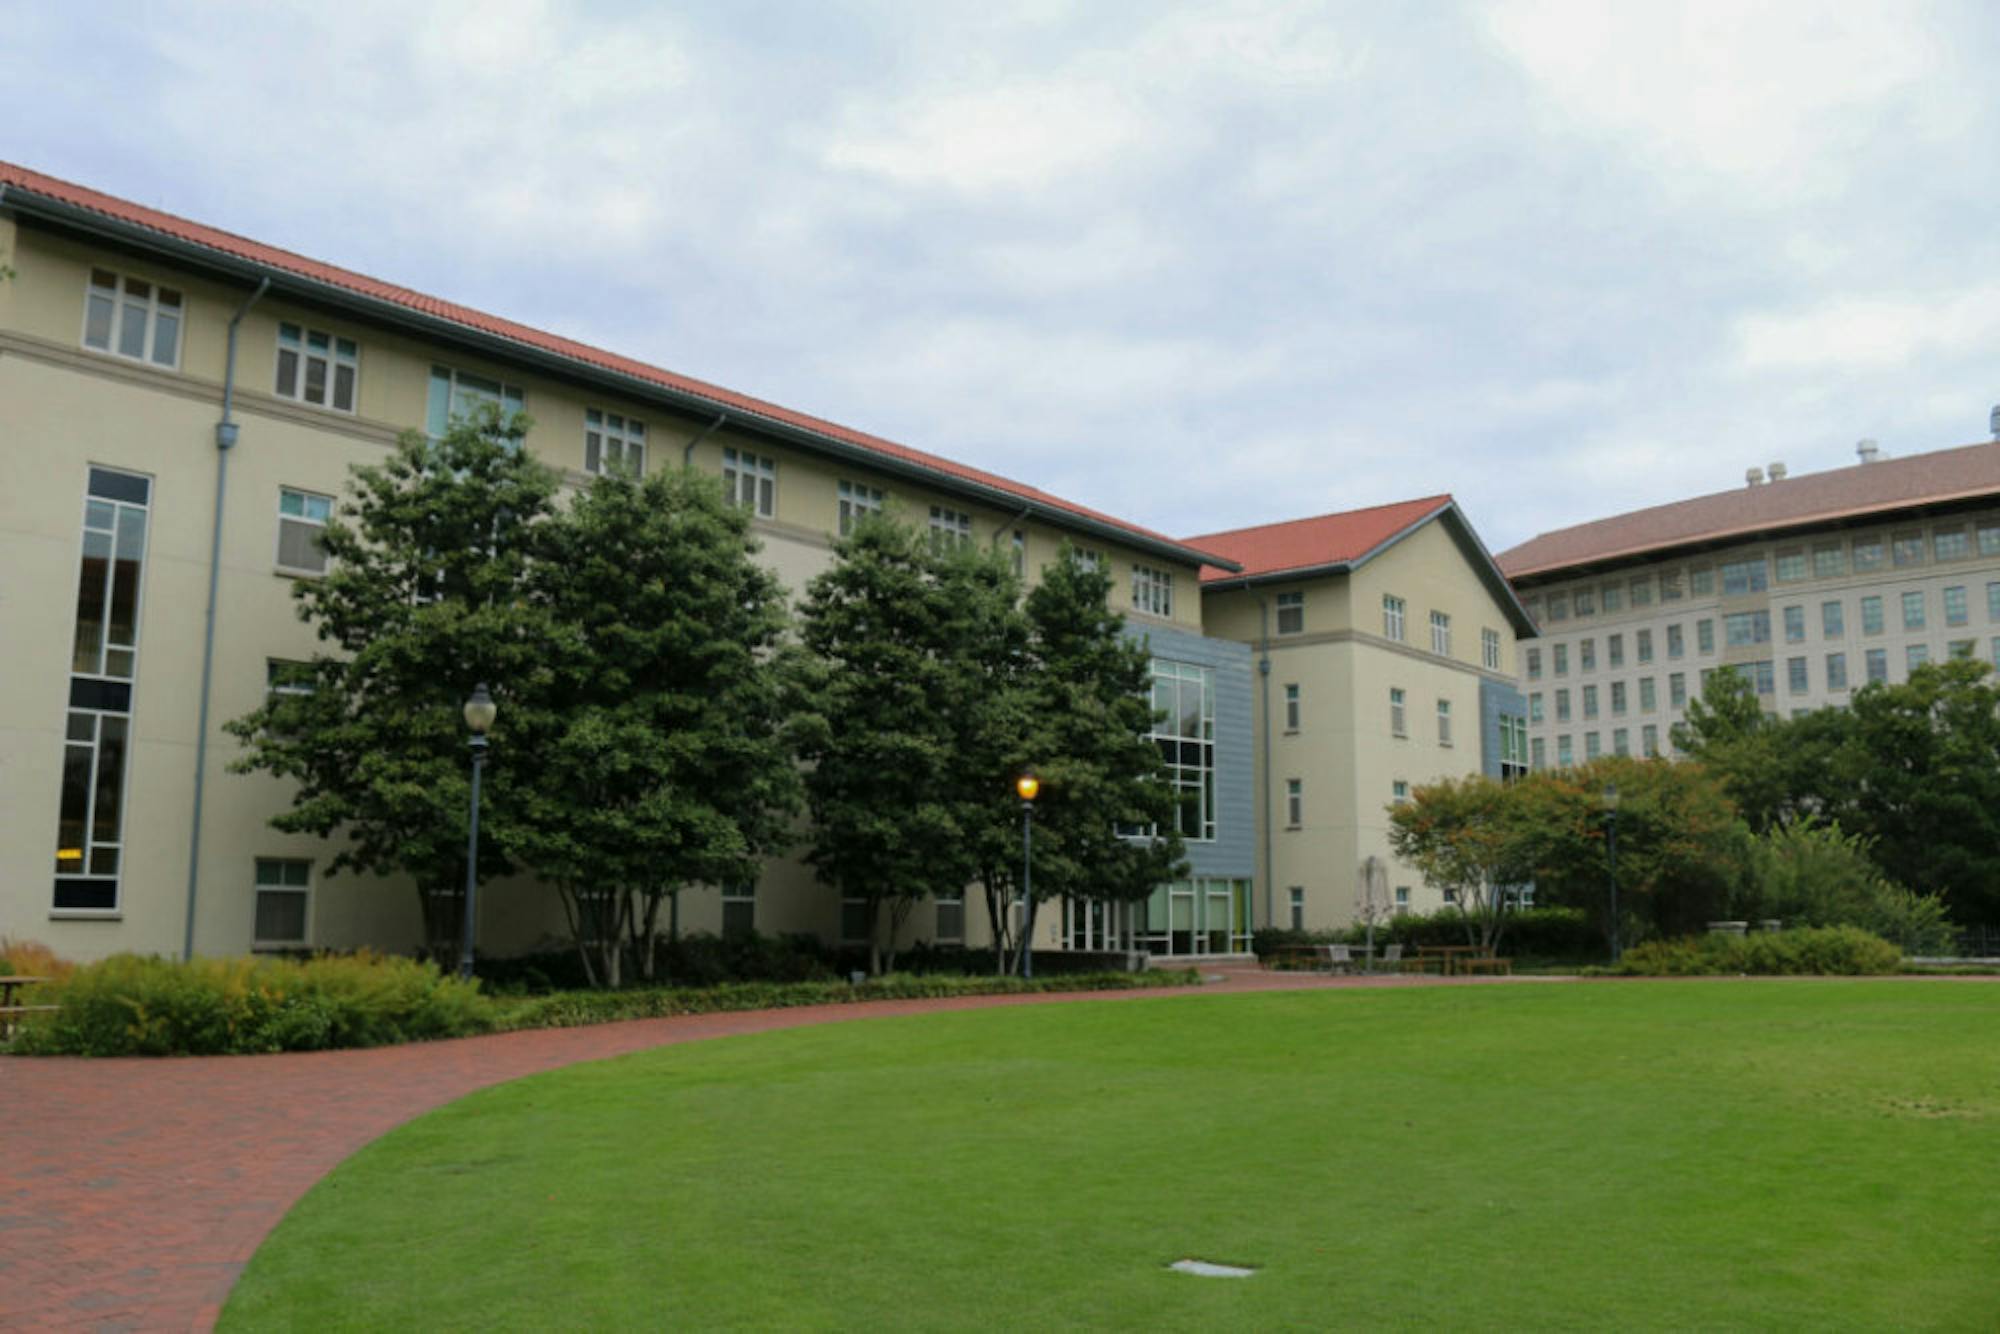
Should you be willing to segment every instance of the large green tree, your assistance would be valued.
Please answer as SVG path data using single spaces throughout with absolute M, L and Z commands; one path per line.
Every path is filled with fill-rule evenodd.
M 1525 884 L 1533 877 L 1537 838 L 1526 816 L 1536 805 L 1513 786 L 1482 774 L 1447 779 L 1414 788 L 1408 801 L 1390 806 L 1389 844 L 1398 857 L 1418 869 L 1429 884 L 1447 891 L 1464 916 L 1469 941 L 1491 951 L 1503 936 L 1508 905 L 1507 888 Z
M 782 701 L 774 655 L 786 623 L 782 589 L 758 563 L 746 513 L 726 503 L 715 479 L 679 469 L 637 480 L 616 471 L 592 480 L 561 516 L 542 525 L 533 592 L 560 631 L 549 728 L 530 771 L 519 774 L 521 816 L 512 846 L 559 893 L 589 975 L 600 984 L 619 985 L 628 956 L 644 979 L 652 974 L 661 905 L 690 884 L 724 885 L 755 880 L 762 857 L 786 843 L 798 798 L 797 772 L 780 733 Z
M 467 835 L 469 764 L 462 704 L 477 683 L 488 682 L 500 707 L 484 794 L 479 874 L 484 879 L 513 870 L 519 768 L 546 732 L 558 630 L 530 592 L 537 526 L 549 520 L 558 479 L 520 449 L 528 420 L 488 411 L 434 440 L 409 432 L 382 464 L 355 468 L 349 490 L 320 537 L 331 563 L 325 576 L 295 583 L 299 615 L 314 627 L 326 650 L 288 671 L 287 690 L 273 692 L 262 707 L 226 726 L 247 748 L 233 767 L 292 780 L 292 805 L 273 819 L 275 828 L 337 840 L 328 870 L 410 875 L 418 889 L 426 946 L 434 958 L 454 957 L 460 932 Z

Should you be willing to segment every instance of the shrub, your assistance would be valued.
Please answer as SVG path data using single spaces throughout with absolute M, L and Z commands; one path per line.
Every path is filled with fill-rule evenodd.
M 1583 909 L 1554 907 L 1524 909 L 1507 913 L 1500 952 L 1516 956 L 1567 959 L 1601 957 L 1605 948 L 1604 936 Z M 1432 914 L 1399 914 L 1375 927 L 1376 944 L 1400 943 L 1412 949 L 1419 945 L 1462 945 L 1468 942 L 1466 919 L 1456 908 L 1447 908 Z M 1261 928 L 1253 934 L 1253 948 L 1260 958 L 1268 956 L 1281 946 L 1334 943 L 1360 944 L 1367 938 L 1365 925 L 1334 929 L 1298 930 L 1287 928 Z
M 123 954 L 79 968 L 45 997 L 61 1009 L 25 1023 L 15 1046 L 26 1053 L 106 1056 L 231 1054 L 369 1046 L 490 1031 L 496 1021 L 492 1004 L 475 986 L 441 974 L 434 965 L 365 953 L 300 961 L 263 958 L 201 959 L 185 962 Z
M 1845 833 L 1837 826 L 1805 820 L 1788 826 L 1775 826 L 1754 840 L 1745 879 L 1731 900 L 1732 913 L 1741 920 L 1778 919 L 1803 926 L 1856 926 L 1899 944 L 1914 954 L 1948 950 L 1953 929 L 1940 896 L 1916 894 L 1884 878 L 1873 859 L 1869 840 Z
M 65 979 L 77 969 L 75 964 L 58 956 L 47 947 L 31 941 L 17 941 L 0 936 L 0 975 L 19 975 L 43 977 L 58 981 Z
M 1897 972 L 1901 964 L 1901 951 L 1880 937 L 1855 927 L 1844 926 L 1755 933 L 1744 936 L 1714 935 L 1647 942 L 1627 951 L 1614 971 L 1630 975 L 1667 976 L 1747 974 L 1772 975 L 1877 975 Z

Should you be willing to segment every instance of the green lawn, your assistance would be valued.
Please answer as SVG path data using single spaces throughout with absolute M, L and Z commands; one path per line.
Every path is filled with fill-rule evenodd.
M 255 1256 L 223 1316 L 230 1328 L 1113 1327 L 1186 1329 L 1437 1325 L 1486 1328 L 1993 1328 L 2000 1277 L 2000 986 L 1979 983 L 1811 981 L 1599 984 L 1282 993 L 1037 1006 L 855 1022 L 670 1048 L 527 1079 L 470 1097 L 398 1130 L 351 1159 L 303 1200 Z M 1191 1278 L 1162 1268 L 1184 1255 L 1261 1266 L 1249 1280 Z

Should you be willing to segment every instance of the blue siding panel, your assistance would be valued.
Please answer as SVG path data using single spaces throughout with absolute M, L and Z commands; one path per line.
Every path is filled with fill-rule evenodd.
M 1253 653 L 1250 645 L 1171 629 L 1131 626 L 1126 633 L 1148 642 L 1153 656 L 1213 668 L 1216 682 L 1216 764 L 1217 838 L 1211 842 L 1187 842 L 1186 854 L 1195 878 L 1254 879 L 1256 838 L 1255 791 L 1252 748 L 1255 710 Z

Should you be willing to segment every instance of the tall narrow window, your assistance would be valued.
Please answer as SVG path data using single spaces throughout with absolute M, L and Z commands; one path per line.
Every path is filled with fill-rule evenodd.
M 1278 634 L 1298 634 L 1304 631 L 1304 593 L 1295 591 L 1277 594 L 1275 599 L 1276 609 L 1276 628 Z
M 963 888 L 940 892 L 935 897 L 935 943 L 962 943 L 964 938 L 965 901 Z
M 1390 719 L 1392 735 L 1400 737 L 1407 735 L 1406 702 L 1404 689 L 1391 687 L 1390 692 Z
M 1383 615 L 1383 633 L 1386 638 L 1401 642 L 1405 637 L 1405 602 L 1401 598 L 1385 594 L 1382 599 Z
M 253 948 L 298 948 L 308 942 L 310 862 L 302 859 L 256 858 L 254 879 Z
M 1215 678 L 1213 668 L 1156 658 L 1152 662 L 1152 704 L 1159 717 L 1150 733 L 1164 760 L 1167 776 L 1179 797 L 1178 830 L 1189 841 L 1213 841 L 1218 834 L 1215 777 Z
M 1429 615 L 1432 652 L 1441 656 L 1451 656 L 1451 633 L 1450 618 L 1448 614 L 1433 610 Z
M 1490 670 L 1499 670 L 1501 665 L 1501 643 L 1499 633 L 1492 629 L 1481 629 L 1482 665 Z
M 1024 577 L 1026 566 L 1026 536 L 1023 530 L 1012 530 L 1010 549 L 1010 564 L 1012 571 L 1017 578 Z
M 1304 887 L 1294 886 L 1288 889 L 1289 920 L 1291 929 L 1296 931 L 1304 929 Z
M 1438 745 L 1446 747 L 1453 745 L 1451 704 L 1450 700 L 1439 698 L 1437 702 L 1437 723 Z
M 619 414 L 588 408 L 586 415 L 584 466 L 587 473 L 600 474 L 614 470 L 623 470 L 635 478 L 644 474 L 647 429 L 642 421 Z
M 1300 730 L 1301 720 L 1301 705 L 1300 686 L 1295 683 L 1288 683 L 1283 687 L 1284 709 L 1284 727 L 1287 732 L 1296 732 Z
M 60 781 L 52 906 L 58 911 L 109 912 L 119 909 L 126 765 L 150 503 L 150 478 L 92 466 L 88 472 L 78 581 L 63 765 Z
M 725 939 L 736 939 L 752 935 L 755 930 L 756 885 L 753 880 L 724 885 L 721 894 L 722 920 L 722 934 Z
M 1171 617 L 1172 609 L 1172 573 L 1147 566 L 1135 564 L 1132 568 L 1132 605 L 1136 611 L 1164 617 Z
M 777 465 L 775 459 L 726 447 L 723 452 L 723 468 L 722 475 L 725 497 L 731 503 L 760 517 L 771 518 L 775 516 L 775 489 Z
M 1286 782 L 1287 822 L 1289 827 L 1298 828 L 1302 826 L 1303 807 L 1302 780 L 1289 778 Z
M 841 536 L 848 536 L 865 515 L 882 513 L 886 495 L 881 489 L 844 480 L 837 483 L 838 515 L 838 531 Z
M 168 368 L 178 366 L 179 340 L 183 318 L 183 299 L 179 291 L 102 269 L 91 270 L 86 300 L 83 342 L 87 347 Z
M 315 575 L 326 573 L 328 558 L 322 544 L 322 534 L 331 513 L 332 501 L 330 497 L 281 487 L 276 562 L 280 570 Z
M 279 396 L 350 413 L 354 411 L 358 374 L 358 344 L 353 340 L 289 323 L 279 323 L 274 391 Z

